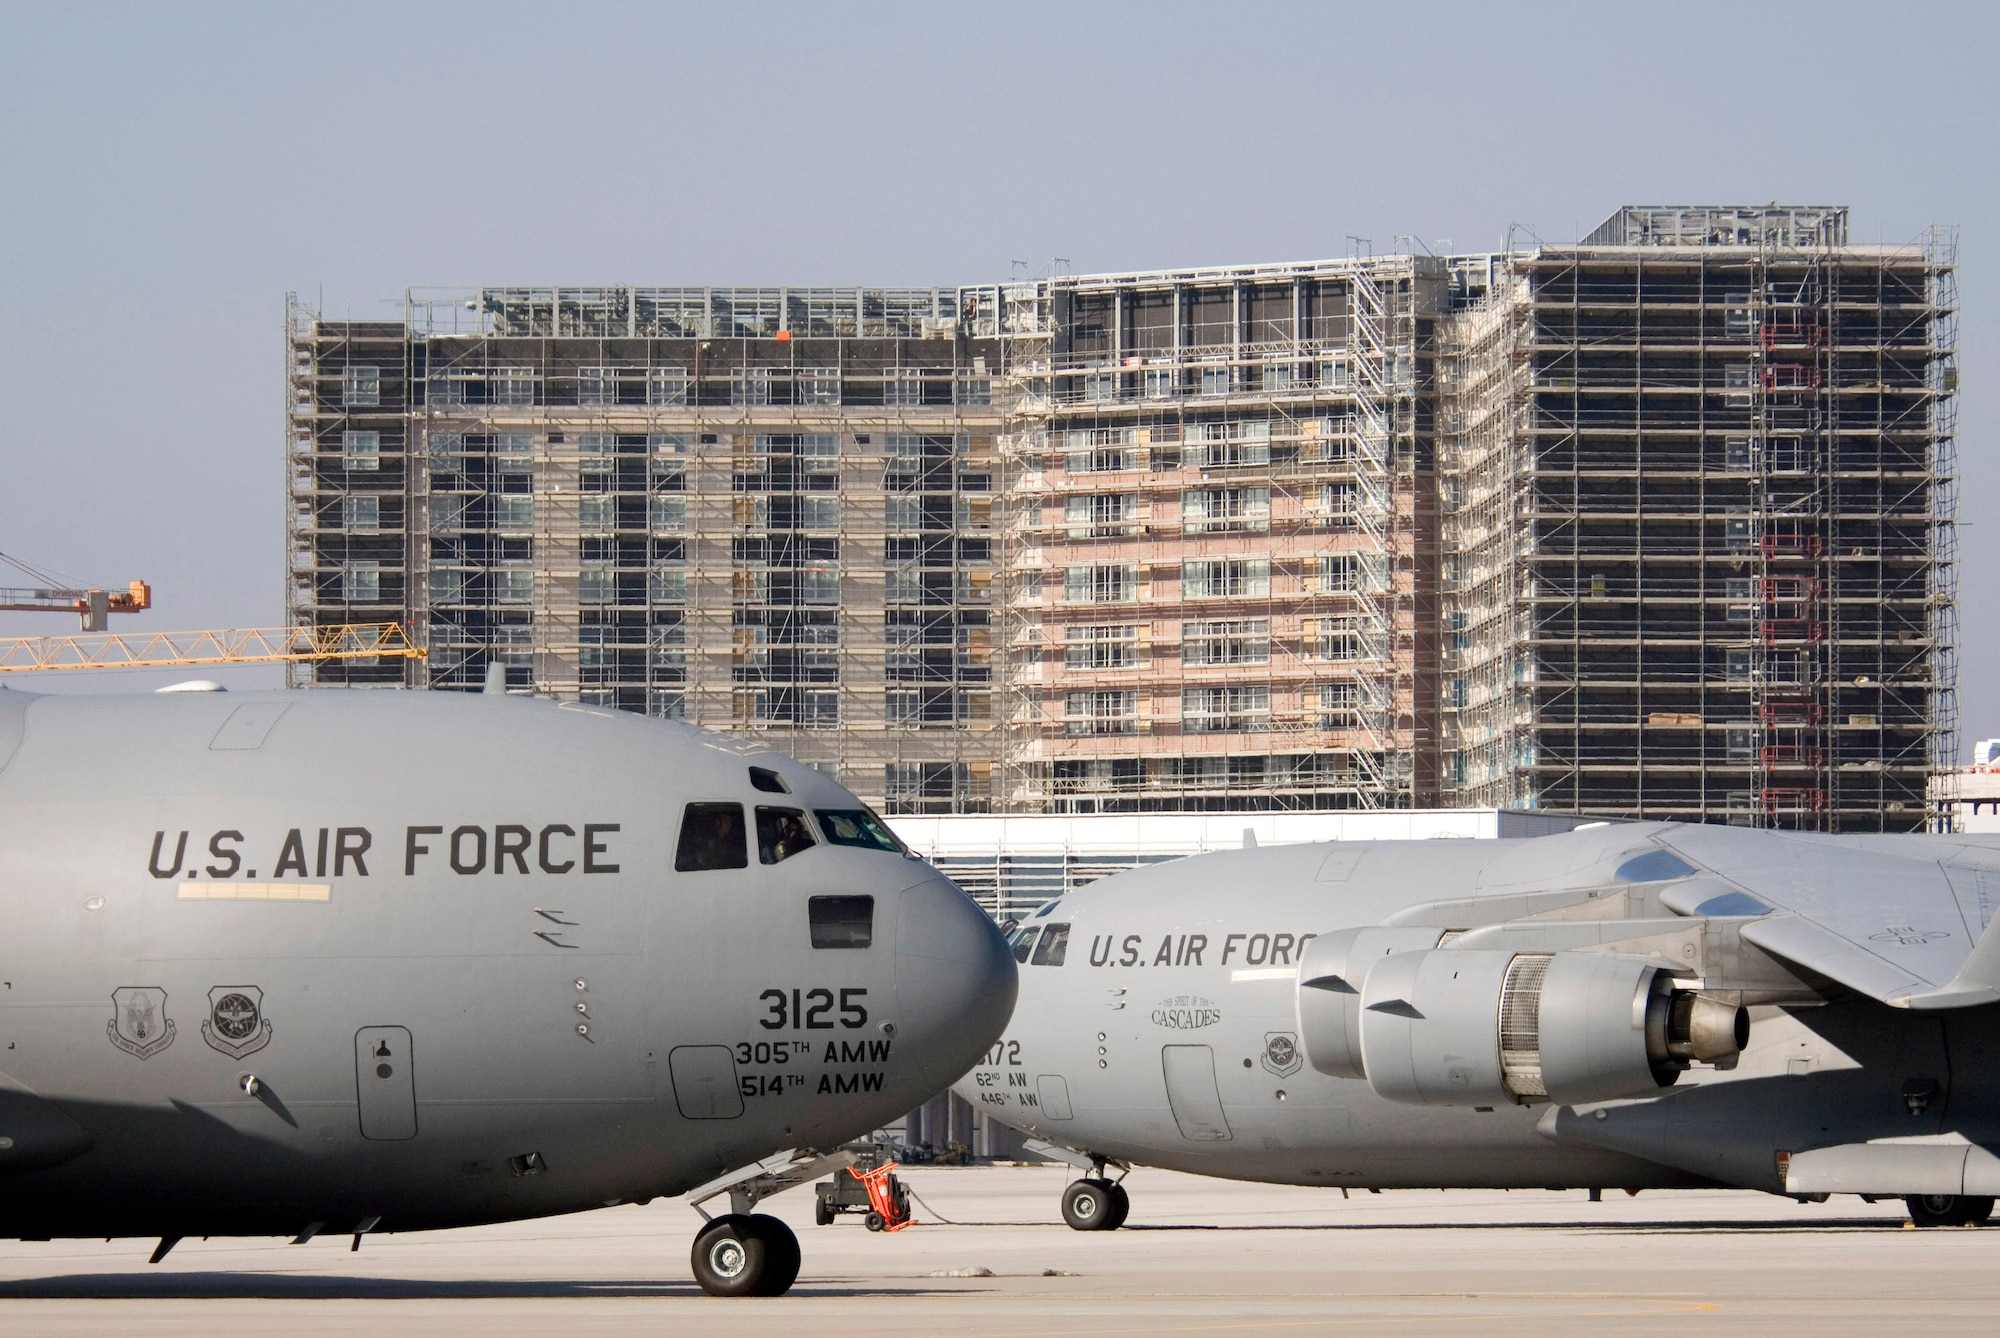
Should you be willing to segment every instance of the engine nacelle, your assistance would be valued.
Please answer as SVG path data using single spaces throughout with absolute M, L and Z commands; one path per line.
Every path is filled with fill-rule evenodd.
M 1300 956 L 1297 973 L 1297 1004 L 1300 1038 L 1309 1061 L 1315 1070 L 1336 1077 L 1363 1078 L 1360 1034 L 1360 1002 L 1362 985 L 1372 966 L 1390 954 L 1435 948 L 1444 931 L 1433 927 L 1372 927 L 1343 929 L 1314 937 Z
M 1372 963 L 1357 999 L 1360 1060 L 1369 1085 L 1385 1099 L 1416 1104 L 1457 1106 L 1548 1101 L 1573 1104 L 1644 1095 L 1673 1084 L 1693 1059 L 1730 1064 L 1748 1038 L 1748 1012 L 1728 1002 L 1674 989 L 1672 974 L 1645 960 L 1585 952 L 1527 953 L 1435 950 L 1399 952 Z

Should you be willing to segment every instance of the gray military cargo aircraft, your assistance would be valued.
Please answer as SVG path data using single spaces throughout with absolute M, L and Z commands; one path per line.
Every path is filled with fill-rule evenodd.
M 1064 1193 L 1063 1214 L 1076 1229 L 1116 1228 L 1130 1201 L 1105 1170 L 1147 1164 L 1236 1179 L 1358 1188 L 1505 1187 L 1649 1188 L 1735 1186 L 1818 1200 L 1835 1193 L 1905 1198 L 1918 1226 L 1985 1222 L 2000 1185 L 2000 930 L 2000 840 L 1979 837 L 1811 836 L 1709 826 L 1598 824 L 1568 833 L 1516 840 L 1312 844 L 1214 853 L 1108 878 L 1040 908 L 1011 935 L 1024 969 L 1013 1022 L 956 1091 L 1087 1173 Z
M 815 1152 L 865 1135 L 962 1074 L 1000 1031 L 1014 1000 L 1016 969 L 998 929 L 964 893 L 905 850 L 861 801 L 816 771 L 752 745 L 619 712 L 495 695 L 341 691 L 60 696 L 0 690 L 0 899 L 9 927 L 0 961 L 0 1236 L 158 1236 L 155 1261 L 185 1235 L 361 1235 L 527 1218 L 684 1193 L 732 1200 L 695 1238 L 693 1271 L 712 1295 L 781 1294 L 799 1269 L 797 1239 L 755 1200 L 834 1164 Z

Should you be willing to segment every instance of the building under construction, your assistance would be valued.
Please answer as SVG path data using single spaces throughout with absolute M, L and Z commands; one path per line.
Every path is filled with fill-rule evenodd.
M 294 303 L 289 314 L 290 603 L 300 623 L 406 620 L 430 658 L 299 667 L 313 682 L 476 688 L 497 663 L 513 688 L 765 735 L 893 812 L 1104 812 L 1496 806 L 1846 828 L 1920 826 L 1926 776 L 1951 743 L 1952 262 L 1946 234 L 1903 247 L 1850 247 L 1844 209 L 1625 208 L 1582 243 L 1470 257 L 1416 254 L 939 288 L 497 288 L 408 299 L 401 322 L 330 321 Z

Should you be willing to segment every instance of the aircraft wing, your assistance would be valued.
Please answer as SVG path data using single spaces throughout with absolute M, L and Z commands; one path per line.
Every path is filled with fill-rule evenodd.
M 1742 938 L 1772 954 L 1892 1006 L 1920 1009 L 1958 1008 L 2000 1001 L 2000 935 L 1986 932 L 2000 894 L 2000 873 L 1940 862 L 1935 851 L 1902 853 L 1809 837 L 1788 837 L 1717 826 L 1675 828 L 1657 838 L 1687 858 L 1725 876 L 1747 894 L 1726 907 L 1710 901 L 1682 906 L 1668 892 L 1665 903 L 1684 914 L 1757 915 L 1741 927 Z

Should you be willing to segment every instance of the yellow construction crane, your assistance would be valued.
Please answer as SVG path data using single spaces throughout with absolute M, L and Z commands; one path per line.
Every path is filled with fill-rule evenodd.
M 264 662 L 334 660 L 370 658 L 426 658 L 427 652 L 413 644 L 403 623 L 390 622 L 273 628 L 0 638 L 0 673 L 80 669 L 179 667 Z

